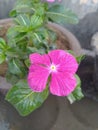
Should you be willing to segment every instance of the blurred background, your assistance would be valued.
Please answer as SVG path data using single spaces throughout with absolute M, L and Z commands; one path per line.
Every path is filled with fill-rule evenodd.
M 0 0 L 0 19 L 6 18 L 9 17 L 9 13 L 10 11 L 13 7 L 16 0 Z
M 98 13 L 98 0 L 61 0 L 63 1 L 59 3 L 66 5 L 64 6 L 67 7 L 74 11 L 79 17 L 80 19 L 84 17 L 87 13 L 89 13 L 97 11 Z M 15 3 L 16 0 L 0 0 L 0 19 L 5 18 L 9 16 L 9 12 L 13 7 Z

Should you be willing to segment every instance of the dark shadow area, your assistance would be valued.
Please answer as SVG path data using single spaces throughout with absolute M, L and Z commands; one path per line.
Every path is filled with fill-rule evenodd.
M 15 110 L 15 108 L 3 99 L 5 98 L 0 94 L 0 124 L 1 122 L 0 126 L 0 130 L 46 130 L 50 129 L 55 122 L 57 118 L 59 110 L 58 105 L 58 103 L 56 97 L 51 95 L 49 97 L 40 108 L 35 111 L 28 116 L 24 117 L 18 115 L 20 114 Z

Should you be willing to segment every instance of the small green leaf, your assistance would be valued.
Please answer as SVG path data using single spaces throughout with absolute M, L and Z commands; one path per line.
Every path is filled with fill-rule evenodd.
M 16 24 L 15 26 L 13 26 L 9 28 L 7 33 L 8 45 L 11 47 L 16 47 L 16 43 L 20 41 L 25 38 L 27 32 L 21 31 L 22 28 L 17 28 Z M 27 28 L 26 26 L 26 28 L 25 31 Z M 25 27 L 24 26 L 24 28 L 25 28 Z
M 12 12 L 11 10 L 9 15 L 12 17 L 18 16 L 17 15 L 17 11 L 16 10 L 12 10 Z
M 67 96 L 68 99 L 71 104 L 77 100 L 79 100 L 83 98 L 85 96 L 83 95 L 80 85 L 81 87 L 81 81 L 79 77 L 77 76 L 79 75 L 75 75 L 75 76 L 77 80 L 77 85 L 75 89 L 72 93 Z
M 30 64 L 30 60 L 28 59 L 27 59 L 24 61 L 26 66 L 29 68 Z
M 5 54 L 1 53 L 0 54 L 0 64 L 4 62 L 6 58 Z
M 76 15 L 77 14 L 74 14 L 71 10 L 67 9 L 61 5 L 55 5 L 51 7 L 48 11 L 47 13 L 46 11 L 46 15 L 55 22 L 58 23 L 64 23 L 77 24 L 78 23 L 78 19 Z
M 43 21 L 42 17 L 35 15 L 34 14 L 31 18 L 31 25 L 33 29 L 34 27 L 34 29 L 42 25 Z
M 6 100 L 9 102 L 16 108 L 20 115 L 25 116 L 26 116 L 42 105 L 42 104 L 47 98 L 49 94 L 48 91 L 48 89 L 47 89 L 40 93 L 33 92 L 29 87 L 26 80 L 22 80 L 20 81 L 10 89 L 6 96 Z
M 77 57 L 76 58 L 77 62 L 80 63 L 85 57 L 85 55 L 81 55 Z
M 24 14 L 25 13 L 26 14 L 27 13 L 31 14 L 34 13 L 35 9 L 33 8 L 31 4 L 29 5 L 22 3 L 24 4 L 19 5 L 19 4 L 14 8 L 15 9 L 10 12 L 10 16 L 14 17 L 20 14 Z M 15 12 L 16 12 L 16 13 L 15 14 Z
M 39 16 L 43 17 L 45 12 L 45 8 L 42 3 L 38 3 L 40 4 L 37 4 L 35 14 Z
M 29 8 L 33 6 L 32 5 L 33 1 L 31 0 L 20 0 L 22 1 L 18 0 L 16 2 L 16 8 L 18 6 L 19 7 L 28 5 L 26 6 L 29 6 Z
M 30 31 L 29 30 L 29 26 L 21 26 L 23 25 L 19 26 L 21 25 L 17 25 L 15 26 L 14 27 L 14 31 L 22 33 Z
M 14 58 L 13 58 L 9 61 L 8 66 L 9 72 L 18 76 L 21 78 L 25 76 L 26 74 L 26 68 L 24 68 L 24 66 L 22 62 L 18 59 Z
M 72 93 L 68 95 L 67 98 L 69 100 L 70 104 L 74 103 L 76 100 L 76 99 Z
M 28 45 L 27 49 L 29 53 L 30 55 L 30 53 L 34 53 L 37 52 L 38 54 L 39 50 L 35 47 L 29 47 Z
M 7 82 L 11 83 L 12 85 L 16 84 L 19 80 L 19 77 L 18 76 L 13 74 L 8 71 L 6 73 L 6 78 Z
M 67 52 L 74 56 L 75 56 L 74 52 L 71 50 L 67 50 Z
M 0 49 L 4 49 L 5 45 L 6 47 L 6 41 L 5 43 L 4 39 L 0 38 Z
M 7 32 L 8 45 L 11 47 L 15 47 L 16 46 L 16 42 L 15 37 L 18 35 L 14 28 L 16 27 L 13 26 L 9 28 Z M 22 36 L 21 35 L 21 37 L 22 37 Z
M 22 15 L 18 15 L 16 19 L 15 19 L 18 24 L 22 26 L 30 26 L 30 21 L 29 16 L 25 14 L 20 14 Z

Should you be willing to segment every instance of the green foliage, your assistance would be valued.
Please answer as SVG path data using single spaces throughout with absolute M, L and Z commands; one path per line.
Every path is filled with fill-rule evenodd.
M 84 96 L 81 89 L 81 81 L 79 77 L 77 76 L 79 75 L 75 75 L 75 76 L 77 80 L 77 85 L 75 89 L 71 94 L 67 96 L 68 99 L 71 104 L 77 100 L 79 100 L 83 98 Z
M 6 75 L 7 81 L 8 81 L 14 86 L 9 91 L 6 96 L 6 100 L 10 102 L 18 111 L 20 115 L 25 116 L 29 114 L 40 106 L 41 106 L 48 96 L 48 89 L 45 90 L 41 93 L 36 93 L 31 90 L 28 85 L 26 80 L 30 63 L 29 58 L 29 54 L 37 52 L 38 53 L 42 54 L 47 53 L 49 50 L 57 48 L 56 47 L 55 41 L 57 40 L 56 34 L 52 31 L 48 29 L 46 25 L 47 25 L 48 21 L 53 21 L 57 23 L 63 23 L 65 22 L 75 24 L 78 22 L 77 16 L 70 10 L 66 9 L 60 5 L 49 4 L 48 2 L 41 2 L 41 0 L 17 0 L 16 4 L 14 8 L 10 13 L 10 16 L 13 17 L 13 22 L 14 22 L 13 26 L 8 29 L 7 36 L 7 44 L 1 37 L 0 40 L 0 64 L 4 62 L 5 61 L 5 59 L 8 64 L 8 69 Z M 81 90 L 78 83 L 76 90 L 68 97 L 72 100 L 74 99 L 70 97 L 73 96 L 75 100 L 79 100 L 82 96 Z M 79 59 L 81 58 L 77 57 L 78 61 L 81 60 Z
M 6 73 L 6 76 L 7 82 L 11 83 L 12 85 L 16 84 L 19 80 L 19 77 L 16 75 L 9 72 L 9 69 Z
M 48 89 L 45 90 L 41 93 L 36 93 L 31 90 L 28 85 L 26 80 L 22 80 L 20 81 L 11 88 L 9 92 L 8 92 L 6 96 L 6 100 L 12 104 L 17 110 L 20 114 L 20 115 L 25 116 L 29 114 L 36 109 L 42 105 L 42 104 L 47 98 L 49 94 Z
M 18 59 L 14 58 L 10 60 L 9 61 L 8 66 L 9 72 L 18 76 L 21 78 L 24 78 L 26 74 L 26 69 L 23 63 L 24 62 L 22 62 Z
M 0 53 L 0 64 L 4 62 L 5 61 L 6 57 L 3 53 Z
M 6 59 L 6 51 L 8 50 L 8 46 L 5 41 L 1 38 L 0 39 L 0 64 L 4 62 Z
M 0 50 L 5 48 L 6 44 L 4 40 L 1 38 L 0 39 Z
M 24 13 L 22 14 L 27 13 L 29 13 L 27 12 L 32 13 L 33 13 L 35 9 L 34 10 L 33 4 L 33 0 L 17 0 L 14 8 L 10 13 L 10 16 L 14 17 L 21 13 Z
M 69 23 L 74 24 L 78 23 L 78 19 L 76 15 L 70 10 L 65 8 L 66 7 L 62 7 L 62 5 L 55 5 L 50 8 L 49 9 L 46 13 L 47 16 L 52 20 L 57 23 L 67 23 L 65 22 Z

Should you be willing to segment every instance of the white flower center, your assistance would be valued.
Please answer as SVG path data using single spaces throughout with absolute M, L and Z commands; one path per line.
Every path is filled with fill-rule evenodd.
M 50 68 L 51 73 L 52 72 L 56 72 L 57 71 L 57 67 L 55 65 L 51 65 Z

